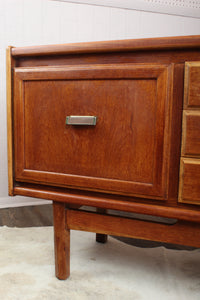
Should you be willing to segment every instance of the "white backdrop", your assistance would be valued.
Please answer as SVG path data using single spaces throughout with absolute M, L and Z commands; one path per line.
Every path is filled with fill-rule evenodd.
M 7 45 L 19 46 L 62 43 L 103 40 L 168 36 L 200 34 L 200 18 L 183 17 L 179 16 L 124 9 L 73 3 L 45 0 L 0 0 L 0 207 L 27 205 L 35 203 L 33 199 L 22 197 L 7 197 L 7 140 L 6 117 L 6 66 L 5 53 Z M 45 203 L 38 199 L 37 203 Z
M 80 3 L 85 3 L 89 4 L 105 6 L 122 8 L 135 9 L 133 10 L 147 11 L 168 14 L 196 17 L 199 18 L 200 16 L 200 0 L 56 0 L 59 1 L 71 2 Z

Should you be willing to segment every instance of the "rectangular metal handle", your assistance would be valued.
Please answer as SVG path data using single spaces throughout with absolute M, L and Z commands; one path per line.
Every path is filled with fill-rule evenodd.
M 94 126 L 96 125 L 97 117 L 95 116 L 67 116 L 66 119 L 66 124 L 69 125 L 90 125 Z

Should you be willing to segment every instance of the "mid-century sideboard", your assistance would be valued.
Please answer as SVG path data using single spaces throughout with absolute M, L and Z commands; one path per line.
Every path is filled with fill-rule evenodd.
M 200 247 L 200 36 L 179 37 L 97 42 L 27 47 L 8 47 L 7 52 L 8 155 L 9 183 L 9 195 L 21 195 L 53 200 L 56 277 L 66 279 L 70 273 L 70 230 L 83 230 L 97 233 L 96 238 L 97 242 L 105 242 L 108 234 Z

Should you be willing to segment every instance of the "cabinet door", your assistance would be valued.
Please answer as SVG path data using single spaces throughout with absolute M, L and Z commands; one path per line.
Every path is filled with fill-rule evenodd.
M 67 187 L 152 198 L 165 199 L 166 195 L 168 152 L 167 114 L 168 110 L 167 92 L 169 81 L 168 66 L 162 65 L 112 64 L 114 65 L 95 65 L 25 68 L 16 68 L 14 74 L 14 108 L 15 180 Z M 65 118 L 69 116 L 97 117 L 96 125 L 67 125 Z

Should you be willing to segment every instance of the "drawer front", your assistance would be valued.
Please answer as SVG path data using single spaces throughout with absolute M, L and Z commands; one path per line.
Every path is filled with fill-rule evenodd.
M 167 127 L 167 100 L 168 67 L 164 65 L 138 65 L 132 64 L 122 65 L 104 65 L 60 67 L 16 68 L 14 77 L 15 87 L 14 97 L 15 141 L 15 176 L 17 181 L 37 182 L 61 186 L 122 194 L 135 195 L 165 199 L 166 188 L 168 141 L 165 137 L 165 131 Z M 88 116 L 90 121 L 93 115 L 97 118 L 96 125 L 71 125 L 66 123 L 66 116 Z
M 179 197 L 179 202 L 189 203 L 194 204 L 200 204 L 200 160 L 194 159 L 181 158 L 180 176 L 180 180 Z
M 200 108 L 200 62 L 188 62 L 186 63 L 185 64 L 185 79 L 184 98 L 184 108 Z
M 200 111 L 184 111 L 183 116 L 183 128 L 182 147 L 182 156 L 200 157 Z

